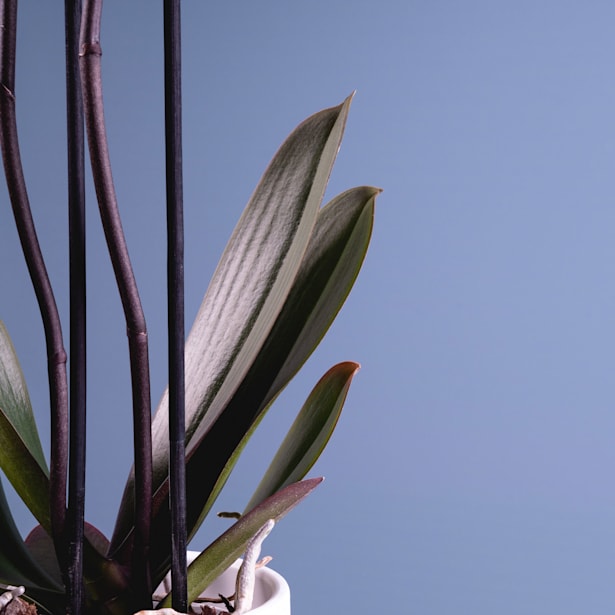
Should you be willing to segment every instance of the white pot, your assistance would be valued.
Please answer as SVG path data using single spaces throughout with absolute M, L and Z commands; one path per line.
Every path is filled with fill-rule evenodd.
M 256 569 L 256 580 L 253 607 L 249 614 L 254 615 L 290 615 L 290 589 L 285 579 L 275 571 L 266 566 Z M 233 595 L 235 588 L 236 576 L 242 560 L 238 559 L 203 592 L 200 596 L 216 597 L 220 594 L 227 596 Z M 170 575 L 168 574 L 154 594 L 166 595 L 170 590 Z M 188 563 L 192 562 L 200 553 L 190 550 L 187 555 Z M 226 608 L 222 605 L 211 605 L 226 613 Z M 194 610 L 199 613 L 198 607 Z

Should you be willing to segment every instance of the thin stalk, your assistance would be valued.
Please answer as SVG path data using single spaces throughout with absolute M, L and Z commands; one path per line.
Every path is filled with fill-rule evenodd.
M 20 155 L 15 110 L 15 65 L 17 0 L 0 0 L 0 142 L 7 184 L 16 226 L 42 318 L 46 342 L 50 396 L 51 426 L 50 475 L 50 511 L 51 529 L 57 557 L 64 571 L 66 563 L 66 549 L 63 539 L 66 510 L 66 481 L 68 450 L 68 390 L 66 370 L 66 353 L 64 347 L 60 320 L 53 292 L 40 248 L 30 207 Z
M 113 181 L 105 127 L 101 71 L 100 27 L 102 0 L 85 0 L 83 10 L 80 41 L 80 68 L 85 117 L 92 171 L 102 222 L 126 320 L 132 380 L 135 462 L 135 533 L 132 572 L 133 585 L 136 593 L 145 606 L 151 603 L 152 592 L 149 565 L 152 489 L 151 407 L 147 332 L 145 320 L 122 228 Z
M 86 299 L 85 174 L 84 151 L 84 121 L 78 59 L 81 0 L 65 0 L 67 130 L 69 225 L 70 330 L 70 444 L 69 491 L 66 535 L 68 544 L 68 612 L 74 615 L 80 615 L 84 608 L 85 600 L 83 578 L 86 430 Z
M 171 519 L 173 608 L 180 613 L 187 612 L 187 583 L 186 560 L 187 541 L 186 518 L 185 431 L 184 342 L 184 255 L 183 232 L 183 201 L 181 119 L 181 45 L 180 0 L 164 0 L 165 131 L 166 159 L 167 234 L 168 239 L 167 260 L 168 298 L 169 400 L 170 463 L 169 470 Z

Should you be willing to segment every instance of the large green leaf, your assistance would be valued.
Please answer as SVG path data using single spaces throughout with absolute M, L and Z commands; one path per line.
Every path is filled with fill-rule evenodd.
M 374 201 L 379 189 L 361 187 L 350 190 L 335 198 L 320 211 L 310 243 L 293 287 L 273 329 L 246 378 L 223 414 L 189 458 L 187 466 L 187 525 L 192 536 L 218 495 L 257 423 L 274 396 L 274 383 L 281 389 L 307 358 L 324 334 L 346 298 L 358 273 L 366 252 L 373 224 Z M 168 491 L 168 481 L 164 482 L 155 497 L 157 512 L 154 521 L 154 536 L 164 536 L 169 532 Z M 161 545 L 154 539 L 151 552 L 155 567 L 162 575 L 169 560 L 168 544 Z M 281 371 L 286 375 L 284 379 L 279 378 Z
M 289 293 L 309 242 L 330 173 L 340 145 L 351 99 L 339 106 L 319 112 L 306 120 L 290 135 L 271 162 L 241 218 L 221 258 L 187 341 L 186 352 L 186 398 L 188 439 L 197 439 L 208 431 L 238 387 L 264 343 Z M 158 416 L 165 422 L 168 414 L 162 411 Z
M 270 335 L 241 386 L 222 415 L 200 445 L 189 457 L 187 467 L 187 525 L 192 536 L 217 497 L 242 450 L 272 397 L 273 383 L 277 380 L 279 389 L 287 382 L 278 378 L 282 369 L 288 380 L 306 359 L 322 337 L 343 303 L 355 279 L 366 252 L 373 223 L 374 201 L 379 189 L 362 187 L 348 191 L 334 199 L 320 211 L 310 243 L 293 287 Z M 155 501 L 154 536 L 164 536 L 168 532 L 170 520 L 166 500 L 168 496 L 168 481 L 156 493 Z M 155 539 L 152 545 L 153 568 L 163 574 L 169 559 L 168 544 L 159 544 Z
M 295 129 L 277 152 L 251 198 L 234 231 L 215 272 L 186 343 L 186 428 L 188 450 L 194 441 L 200 441 L 223 411 L 241 383 L 266 339 L 288 295 L 307 247 L 331 170 L 340 145 L 350 103 L 350 96 L 342 105 L 319 112 L 306 120 Z M 158 489 L 166 479 L 168 468 L 168 392 L 165 392 L 153 421 L 154 488 Z M 132 524 L 133 475 L 131 475 L 122 502 L 112 543 L 114 549 L 125 540 Z
M 49 514 L 49 474 L 40 442 L 24 378 L 13 346 L 4 324 L 0 321 L 0 466 L 19 495 L 39 522 L 49 530 L 50 525 Z
M 329 441 L 340 415 L 353 377 L 360 367 L 356 362 L 345 362 L 332 367 L 320 380 L 311 392 L 248 504 L 245 510 L 247 512 L 284 487 L 302 479 L 313 466 Z
M 294 285 L 267 340 L 247 376 L 220 420 L 188 460 L 187 478 L 188 502 L 188 528 L 194 533 L 215 501 L 254 430 L 274 398 L 307 359 L 324 335 L 347 297 L 362 264 L 372 231 L 375 198 L 380 190 L 361 186 L 336 197 L 320 211 L 310 243 Z
M 188 603 L 192 602 L 225 570 L 243 553 L 249 541 L 254 535 L 269 519 L 273 519 L 277 522 L 318 486 L 323 479 L 318 477 L 292 484 L 263 502 L 249 513 L 241 518 L 197 557 L 188 569 Z M 160 604 L 159 608 L 170 607 L 172 599 L 172 594 L 168 594 Z

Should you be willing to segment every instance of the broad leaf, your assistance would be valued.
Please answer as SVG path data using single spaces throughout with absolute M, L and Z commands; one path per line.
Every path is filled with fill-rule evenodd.
M 254 535 L 269 519 L 273 519 L 277 522 L 318 486 L 323 478 L 315 478 L 292 484 L 265 501 L 246 515 L 241 517 L 236 523 L 217 539 L 195 559 L 188 569 L 188 603 L 192 602 L 225 570 L 243 553 L 249 541 Z M 170 607 L 173 594 L 169 593 L 160 604 L 159 608 Z
M 310 243 L 294 285 L 270 335 L 241 386 L 222 415 L 200 445 L 189 457 L 187 467 L 187 525 L 191 536 L 196 531 L 218 495 L 249 438 L 275 394 L 285 385 L 317 345 L 347 297 L 365 256 L 373 224 L 374 201 L 379 189 L 362 187 L 350 190 L 335 198 L 320 211 Z M 169 530 L 168 481 L 164 482 L 155 497 L 154 536 L 164 536 Z M 152 545 L 152 558 L 155 568 L 163 575 L 170 558 L 168 543 L 160 544 L 155 539 Z M 286 377 L 280 378 L 281 371 Z
M 309 396 L 276 454 L 245 510 L 249 511 L 264 500 L 286 486 L 303 478 L 315 463 L 329 441 L 340 415 L 353 377 L 360 367 L 356 362 L 345 362 L 332 367 L 319 381 Z
M 39 522 L 48 529 L 50 525 L 49 514 L 49 475 L 39 438 L 26 386 L 13 345 L 4 324 L 0 322 L 0 466 L 19 495 Z
M 251 198 L 233 233 L 214 274 L 186 344 L 186 415 L 187 445 L 190 450 L 192 440 L 199 441 L 215 422 L 235 393 L 265 341 L 287 297 L 308 244 L 326 186 L 341 140 L 350 104 L 350 97 L 340 106 L 322 111 L 310 117 L 297 127 L 277 152 Z M 165 392 L 153 422 L 154 488 L 158 489 L 166 479 L 168 468 L 168 392 Z M 125 491 L 112 543 L 115 549 L 126 537 L 132 524 L 133 475 Z
M 348 191 L 336 197 L 320 211 L 311 241 L 291 292 L 267 340 L 248 374 L 220 420 L 188 460 L 187 478 L 188 504 L 188 526 L 193 534 L 210 509 L 225 483 L 242 451 L 272 401 L 308 358 L 324 335 L 350 292 L 365 256 L 372 230 L 375 197 L 379 192 L 378 188 L 360 187 Z
M 264 343 L 289 293 L 307 247 L 335 158 L 340 145 L 350 103 L 350 98 L 343 105 L 317 113 L 300 125 L 284 143 L 272 161 L 243 214 L 221 258 L 187 341 L 186 354 L 186 395 L 188 439 L 198 438 L 208 431 L 238 387 Z M 166 421 L 167 412 L 158 415 Z

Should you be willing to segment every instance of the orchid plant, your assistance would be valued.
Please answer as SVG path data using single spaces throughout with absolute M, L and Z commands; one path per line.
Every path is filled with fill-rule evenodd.
M 5 326 L 0 323 L 0 468 L 39 524 L 24 541 L 18 532 L 0 483 L 0 583 L 25 587 L 24 597 L 44 613 L 74 612 L 128 614 L 152 607 L 152 591 L 173 566 L 172 536 L 183 531 L 188 541 L 209 514 L 241 452 L 271 404 L 317 346 L 346 299 L 364 259 L 372 229 L 376 187 L 354 187 L 321 206 L 329 176 L 341 142 L 352 98 L 309 117 L 290 134 L 273 158 L 248 203 L 219 261 L 185 344 L 181 460 L 185 497 L 178 527 L 168 503 L 173 484 L 173 388 L 166 390 L 151 421 L 146 348 L 139 347 L 144 333 L 129 339 L 135 422 L 135 467 L 129 474 L 113 533 L 109 539 L 79 516 L 79 488 L 76 492 L 77 506 L 71 499 L 76 460 L 81 444 L 78 427 L 82 411 L 71 407 L 78 398 L 79 364 L 84 360 L 71 342 L 71 370 L 69 391 L 59 319 L 34 230 L 19 154 L 15 116 L 14 80 L 16 1 L 0 0 L 0 137 L 7 184 L 16 221 L 41 308 L 46 331 L 52 423 L 51 460 L 47 462 L 38 434 L 34 414 L 16 352 Z M 277 521 L 320 484 L 321 478 L 304 479 L 329 440 L 359 364 L 345 361 L 330 368 L 314 387 L 240 517 L 191 564 L 187 571 L 187 602 L 191 602 L 244 551 L 249 542 L 271 519 Z M 99 207 L 129 325 L 140 322 L 140 305 L 120 226 L 105 140 L 100 71 L 100 1 L 92 0 L 67 11 L 67 60 L 69 115 L 77 135 L 85 122 Z M 71 124 L 69 120 L 69 183 L 81 174 L 78 161 L 71 169 Z M 70 105 L 83 99 L 83 115 L 71 115 Z M 175 605 L 171 594 L 160 601 L 159 607 Z M 73 222 L 71 240 L 79 237 L 78 222 Z M 71 294 L 78 285 L 78 277 L 71 277 Z M 69 478 L 69 499 L 66 503 L 67 474 Z

